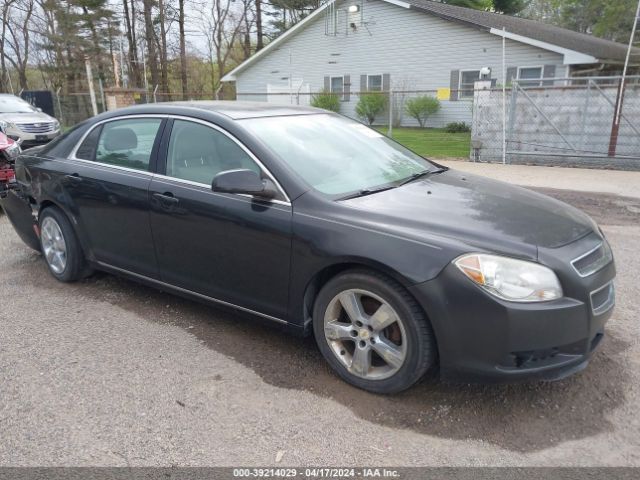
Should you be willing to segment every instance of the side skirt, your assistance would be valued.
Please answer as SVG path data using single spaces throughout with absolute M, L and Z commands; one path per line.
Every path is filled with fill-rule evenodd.
M 299 325 L 294 324 L 282 319 L 221 300 L 163 282 L 159 280 L 135 273 L 103 262 L 98 261 L 93 264 L 95 268 L 101 270 L 117 275 L 129 278 L 152 287 L 178 295 L 185 298 L 198 301 L 202 303 L 214 306 L 220 306 L 247 314 L 274 322 L 278 324 L 294 334 L 302 336 L 304 329 Z

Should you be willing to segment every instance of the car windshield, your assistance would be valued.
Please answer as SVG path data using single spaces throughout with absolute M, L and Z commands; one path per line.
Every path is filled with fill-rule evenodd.
M 13 96 L 0 96 L 0 113 L 29 113 L 37 111 L 32 105 L 25 101 L 17 97 Z
M 244 126 L 283 160 L 313 188 L 324 194 L 341 197 L 346 194 L 376 190 L 381 188 L 397 186 L 415 176 L 439 169 L 435 165 L 367 126 L 346 118 L 329 114 L 304 115 L 256 118 L 242 120 Z

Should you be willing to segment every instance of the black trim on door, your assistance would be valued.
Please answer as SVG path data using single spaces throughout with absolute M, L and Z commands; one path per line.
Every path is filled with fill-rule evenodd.
M 153 172 L 161 175 L 165 175 L 166 171 L 166 165 L 168 153 L 168 148 L 171 136 L 172 129 L 173 127 L 174 119 L 170 117 L 166 121 L 159 144 L 157 159 L 157 163 Z
M 162 118 L 162 121 L 155 139 L 151 154 L 150 162 L 148 171 L 153 173 L 157 171 L 158 165 L 161 164 L 159 157 L 161 151 L 160 146 L 165 134 L 166 126 L 168 122 L 168 118 Z

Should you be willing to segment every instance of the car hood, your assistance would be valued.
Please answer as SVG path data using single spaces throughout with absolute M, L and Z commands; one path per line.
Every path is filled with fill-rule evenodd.
M 0 120 L 3 120 L 14 123 L 30 123 L 47 122 L 51 122 L 55 120 L 54 118 L 42 112 L 30 112 L 26 113 L 4 113 L 0 114 Z
M 537 247 L 555 248 L 577 240 L 597 228 L 588 216 L 575 208 L 546 196 L 526 189 L 490 179 L 453 170 L 449 170 L 442 173 L 437 173 L 397 188 L 340 202 L 351 208 L 368 211 L 367 219 L 381 227 L 388 226 L 396 232 L 412 233 L 422 231 L 425 235 L 451 238 L 492 251 L 516 252 L 537 255 Z

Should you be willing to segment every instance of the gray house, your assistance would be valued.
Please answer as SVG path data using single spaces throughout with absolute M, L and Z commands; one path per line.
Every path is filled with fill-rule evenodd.
M 441 111 L 431 119 L 430 126 L 439 126 L 451 121 L 471 121 L 471 106 L 475 82 L 482 79 L 501 85 L 503 77 L 503 36 L 505 40 L 505 59 L 507 84 L 515 78 L 533 85 L 549 85 L 549 79 L 579 75 L 612 74 L 620 71 L 626 55 L 626 46 L 616 43 L 529 20 L 452 6 L 429 0 L 336 0 L 324 5 L 225 76 L 222 81 L 236 81 L 237 99 L 283 103 L 309 103 L 311 94 L 326 89 L 337 93 L 342 97 L 341 112 L 353 117 L 358 93 L 362 91 L 428 91 L 442 99 Z M 411 124 L 410 119 L 404 119 L 405 124 Z

